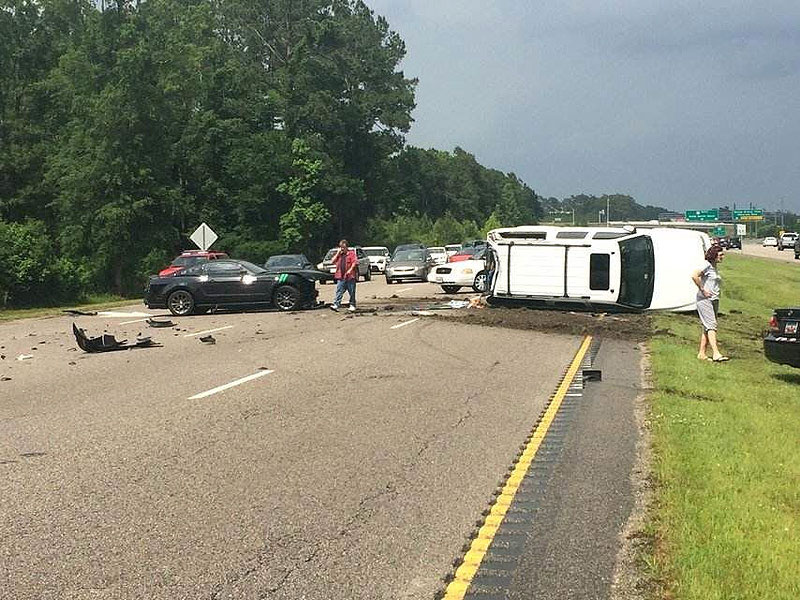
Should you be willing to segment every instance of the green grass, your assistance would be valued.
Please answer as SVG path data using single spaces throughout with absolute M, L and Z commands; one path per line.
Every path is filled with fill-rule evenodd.
M 651 343 L 654 385 L 651 408 L 654 451 L 655 505 L 649 531 L 656 537 L 651 556 L 644 557 L 658 586 L 657 596 L 682 600 L 797 600 L 800 596 L 800 370 L 772 364 L 764 358 L 761 337 L 774 307 L 800 305 L 800 269 L 795 264 L 729 255 L 720 267 L 723 281 L 719 338 L 722 351 L 733 359 L 720 365 L 696 359 L 700 327 L 696 315 L 659 315 L 655 320 L 656 333 Z
M 133 304 L 141 301 L 135 298 L 124 299 L 120 296 L 107 294 L 88 296 L 81 305 L 72 304 L 59 306 L 38 307 L 17 309 L 4 309 L 0 308 L 0 322 L 17 319 L 28 318 L 37 318 L 51 316 L 60 315 L 64 309 L 71 308 L 75 308 L 85 310 L 97 310 Z

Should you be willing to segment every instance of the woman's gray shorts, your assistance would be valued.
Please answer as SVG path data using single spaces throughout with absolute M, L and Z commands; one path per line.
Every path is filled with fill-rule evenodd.
M 713 300 L 705 298 L 701 300 L 697 300 L 697 311 L 701 321 L 704 331 L 717 330 L 717 320 L 716 315 L 718 314 L 719 306 L 719 299 Z

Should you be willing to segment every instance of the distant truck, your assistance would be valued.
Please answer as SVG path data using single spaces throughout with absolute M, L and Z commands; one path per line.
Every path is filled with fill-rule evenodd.
M 798 238 L 798 234 L 794 232 L 785 232 L 780 235 L 777 244 L 777 250 L 782 251 L 786 248 L 793 249 L 796 242 Z
M 489 231 L 488 238 L 490 250 L 487 269 L 491 273 L 489 302 L 493 304 L 528 304 L 570 309 L 633 311 L 658 310 L 685 312 L 695 310 L 697 289 L 691 275 L 703 265 L 705 252 L 711 245 L 709 235 L 697 231 L 661 228 L 648 229 L 596 227 L 523 226 Z

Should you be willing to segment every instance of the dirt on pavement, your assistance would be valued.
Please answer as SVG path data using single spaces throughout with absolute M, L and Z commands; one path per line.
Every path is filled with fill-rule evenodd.
M 551 333 L 574 334 L 588 334 L 603 337 L 636 341 L 644 341 L 649 338 L 651 330 L 650 316 L 643 314 L 617 314 L 572 312 L 525 308 L 490 307 L 482 309 L 461 309 L 435 315 L 440 318 L 471 324 L 515 329 L 532 330 Z

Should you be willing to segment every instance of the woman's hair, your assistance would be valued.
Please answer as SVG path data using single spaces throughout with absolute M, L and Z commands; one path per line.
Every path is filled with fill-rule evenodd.
M 720 253 L 723 251 L 720 245 L 715 244 L 708 249 L 705 254 L 705 259 L 710 262 L 716 262 Z

